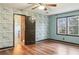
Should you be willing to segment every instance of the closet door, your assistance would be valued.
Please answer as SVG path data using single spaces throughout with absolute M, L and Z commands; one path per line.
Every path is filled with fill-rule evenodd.
M 34 44 L 35 42 L 35 21 L 32 20 L 30 16 L 26 16 L 25 25 L 25 44 Z

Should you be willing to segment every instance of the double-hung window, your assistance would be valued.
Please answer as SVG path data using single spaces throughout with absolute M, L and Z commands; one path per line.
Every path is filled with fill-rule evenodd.
M 79 16 L 70 16 L 68 17 L 63 17 L 57 18 L 57 34 L 72 35 L 78 36 L 79 34 Z

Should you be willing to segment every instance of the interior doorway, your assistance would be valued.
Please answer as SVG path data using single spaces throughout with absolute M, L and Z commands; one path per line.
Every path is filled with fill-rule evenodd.
M 24 15 L 18 14 L 14 14 L 14 46 L 16 46 L 21 43 L 24 43 L 25 37 L 25 22 L 26 16 Z

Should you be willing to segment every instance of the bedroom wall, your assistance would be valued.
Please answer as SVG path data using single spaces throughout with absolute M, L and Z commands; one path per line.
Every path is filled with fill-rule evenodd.
M 21 14 L 22 12 L 20 10 L 16 9 L 14 9 L 6 7 L 0 6 L 0 48 L 8 47 L 13 46 L 13 13 L 17 13 Z
M 49 38 L 57 40 L 64 41 L 68 42 L 75 43 L 79 44 L 79 37 L 71 36 L 59 35 L 56 34 L 56 19 L 57 17 L 61 17 L 73 15 L 79 15 L 79 10 L 76 11 L 68 12 L 55 15 L 52 15 L 48 17 L 49 19 L 49 29 L 50 33 L 49 31 L 50 35 L 49 33 Z M 63 40 L 64 37 L 65 40 Z

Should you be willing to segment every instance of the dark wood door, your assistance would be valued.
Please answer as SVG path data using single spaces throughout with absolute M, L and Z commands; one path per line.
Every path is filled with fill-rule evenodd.
M 25 44 L 34 44 L 35 42 L 35 21 L 32 21 L 30 17 L 28 16 L 26 16 L 25 25 Z

